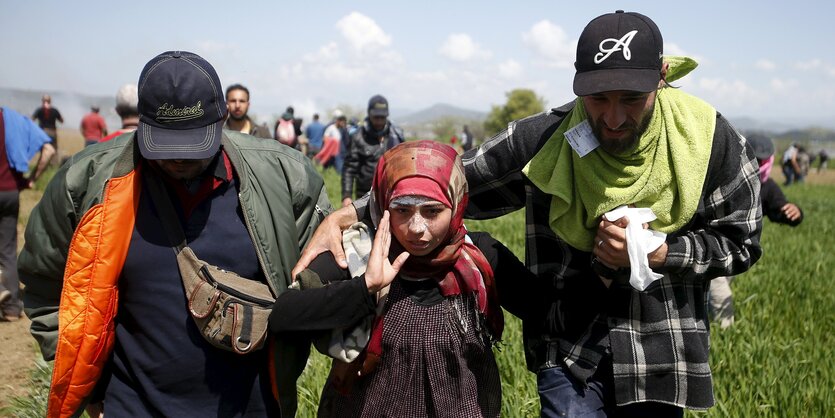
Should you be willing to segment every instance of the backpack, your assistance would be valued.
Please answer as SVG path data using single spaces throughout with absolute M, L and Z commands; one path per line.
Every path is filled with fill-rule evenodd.
M 291 147 L 295 147 L 297 143 L 297 139 L 295 131 L 294 121 L 292 119 L 286 120 L 282 118 L 281 120 L 280 118 L 276 127 L 275 138 L 281 143 Z

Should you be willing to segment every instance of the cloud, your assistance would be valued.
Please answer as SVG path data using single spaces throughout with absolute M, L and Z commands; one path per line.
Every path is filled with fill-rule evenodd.
M 392 42 L 392 38 L 387 34 L 383 30 L 374 20 L 358 12 L 352 12 L 335 23 L 343 38 L 355 49 L 360 51 L 377 47 L 388 47 Z
M 510 79 L 519 77 L 522 73 L 523 70 L 521 65 L 516 61 L 512 59 L 507 60 L 507 61 L 500 63 L 498 68 L 500 76 Z
M 822 61 L 818 59 L 812 59 L 812 60 L 801 62 L 795 63 L 795 68 L 803 71 L 807 71 L 816 70 L 822 67 L 823 65 Z
M 205 55 L 210 55 L 224 53 L 236 52 L 240 48 L 237 44 L 229 42 L 220 41 L 206 40 L 197 43 L 197 50 L 201 52 L 199 53 Z
M 799 86 L 799 82 L 794 79 L 790 79 L 772 78 L 769 83 L 770 87 L 777 92 L 794 92 Z
M 663 47 L 664 49 L 664 55 L 669 56 L 685 56 L 693 59 L 699 64 L 705 64 L 709 62 L 709 60 L 703 56 L 695 54 L 690 51 L 687 51 L 679 45 L 675 43 L 671 42 L 665 42 Z
M 474 59 L 488 59 L 492 57 L 492 52 L 484 49 L 479 45 L 467 34 L 456 33 L 449 35 L 440 48 L 439 51 L 442 55 L 454 61 L 462 62 Z
M 547 20 L 543 20 L 533 25 L 528 31 L 522 34 L 523 42 L 529 47 L 549 66 L 561 68 L 568 68 L 572 66 L 574 61 L 576 48 L 576 41 L 570 41 L 562 28 Z
M 705 92 L 705 99 L 710 103 L 721 103 L 734 109 L 744 109 L 748 107 L 754 108 L 759 103 L 763 103 L 767 98 L 767 92 L 750 86 L 745 81 L 739 80 L 728 80 L 720 78 L 699 78 L 696 83 L 697 88 Z
M 663 47 L 665 55 L 686 56 L 688 55 L 678 44 L 669 42 L 665 42 Z
M 758 69 L 766 71 L 772 71 L 776 69 L 776 64 L 773 62 L 769 60 L 764 59 L 760 59 L 755 63 L 755 67 Z

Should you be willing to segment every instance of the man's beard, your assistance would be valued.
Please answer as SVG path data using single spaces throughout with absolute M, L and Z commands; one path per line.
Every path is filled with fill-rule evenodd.
M 241 114 L 241 116 L 237 116 L 233 113 L 230 112 L 230 118 L 238 122 L 244 121 L 247 117 L 247 114 L 245 113 Z
M 644 114 L 641 121 L 637 123 L 633 120 L 628 120 L 619 128 L 629 130 L 628 134 L 622 138 L 604 138 L 603 133 L 604 122 L 599 119 L 591 122 L 593 132 L 595 136 L 600 144 L 601 149 L 611 155 L 623 155 L 633 151 L 637 146 L 640 138 L 646 130 L 652 118 L 655 104 L 653 104 L 651 108 Z

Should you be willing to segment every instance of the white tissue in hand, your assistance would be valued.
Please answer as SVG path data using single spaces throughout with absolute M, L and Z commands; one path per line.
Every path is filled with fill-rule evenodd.
M 649 267 L 648 254 L 660 247 L 666 239 L 666 234 L 656 231 L 643 228 L 643 224 L 655 220 L 656 216 L 650 208 L 631 208 L 624 205 L 604 214 L 607 220 L 614 221 L 626 216 L 629 220 L 626 230 L 626 240 L 631 272 L 630 277 L 630 284 L 639 291 L 643 291 L 653 282 L 663 277 L 663 275 L 655 272 Z

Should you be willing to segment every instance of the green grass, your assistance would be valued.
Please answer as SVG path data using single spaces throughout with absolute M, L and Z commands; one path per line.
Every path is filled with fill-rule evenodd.
M 831 255 L 835 244 L 835 185 L 801 185 L 785 188 L 786 195 L 804 209 L 805 221 L 795 229 L 765 220 L 762 241 L 765 255 L 750 271 L 737 277 L 733 283 L 736 308 L 736 324 L 728 330 L 712 327 L 711 344 L 711 365 L 714 375 L 715 407 L 706 412 L 686 412 L 689 417 L 816 417 L 835 416 L 835 360 L 832 355 L 835 344 L 835 293 L 831 290 L 835 277 L 835 258 Z M 538 417 L 539 407 L 534 375 L 525 370 L 520 322 L 507 313 L 504 341 L 496 351 L 502 378 L 503 396 L 503 417 Z M 299 417 L 314 417 L 330 362 L 315 351 L 299 384 Z M 523 213 L 518 212 L 496 220 L 466 223 L 469 229 L 487 231 L 503 242 L 521 258 L 524 252 Z M 332 169 L 324 173 L 332 203 L 339 204 L 339 178 Z M 44 407 L 36 401 L 21 404 L 14 402 L 20 416 L 41 416 Z M 42 389 L 47 381 L 40 378 L 33 385 Z
M 832 254 L 835 241 L 835 185 L 796 185 L 784 189 L 790 201 L 795 202 L 803 209 L 805 218 L 802 224 L 795 228 L 764 221 L 762 241 L 764 256 L 750 271 L 737 277 L 733 283 L 737 323 L 729 329 L 711 328 L 711 365 L 714 375 L 714 388 L 717 405 L 707 413 L 694 413 L 690 416 L 769 417 L 816 417 L 835 416 L 835 359 L 832 355 L 835 344 L 835 294 L 832 290 L 835 268 L 835 258 Z

